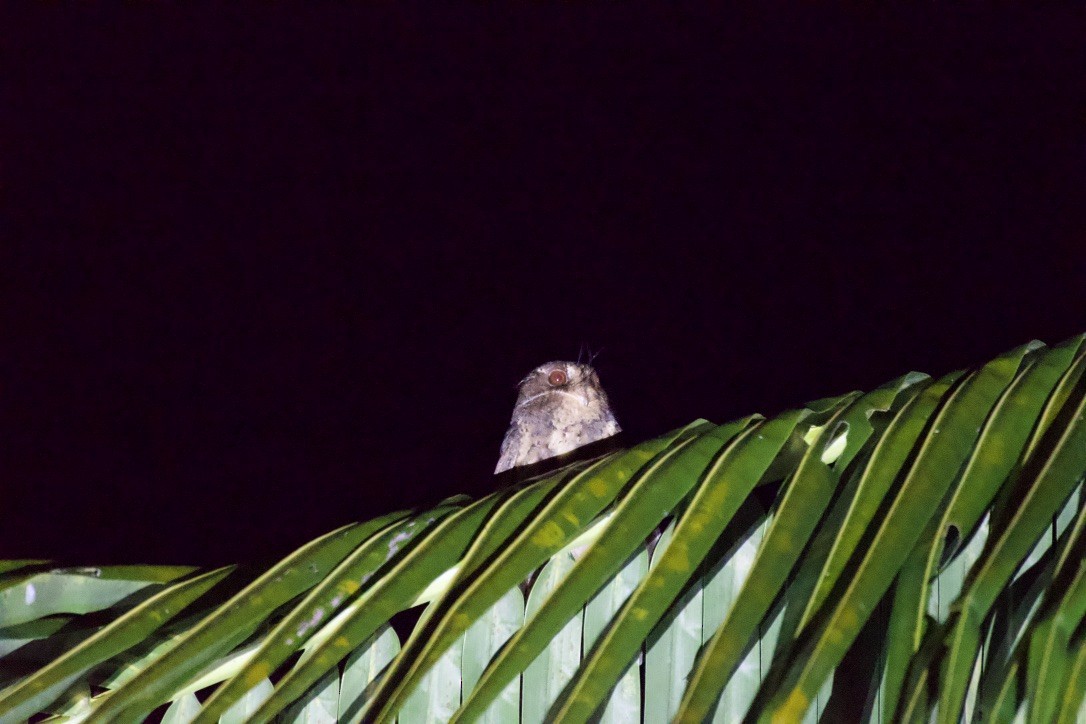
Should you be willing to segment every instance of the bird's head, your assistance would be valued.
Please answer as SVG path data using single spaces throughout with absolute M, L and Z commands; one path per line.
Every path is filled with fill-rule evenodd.
M 550 406 L 560 401 L 564 405 L 579 403 L 586 407 L 590 407 L 602 401 L 606 404 L 606 395 L 601 388 L 596 371 L 588 364 L 560 361 L 553 361 L 540 366 L 531 371 L 518 385 L 518 396 L 515 408 Z

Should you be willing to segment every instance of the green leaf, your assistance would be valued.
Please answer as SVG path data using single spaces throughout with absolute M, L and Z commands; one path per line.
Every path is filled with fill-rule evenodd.
M 765 516 L 739 545 L 733 547 L 731 555 L 712 567 L 702 579 L 702 607 L 701 636 L 703 645 L 708 645 L 724 623 L 749 578 L 768 529 L 772 524 L 773 516 Z M 755 642 L 735 672 L 727 681 L 712 713 L 712 721 L 718 724 L 741 721 L 761 685 L 764 673 L 772 659 L 781 620 L 779 616 L 765 628 L 760 628 Z M 681 695 L 672 714 L 678 713 L 682 700 Z
M 999 594 L 1086 471 L 1086 397 L 1079 388 L 1068 398 L 1062 415 L 1068 424 L 1050 427 L 1047 440 L 1040 443 L 1021 471 L 1027 492 L 1010 521 L 986 552 L 976 569 L 976 575 L 957 608 L 960 613 L 948 642 L 947 676 L 940 691 L 939 721 L 943 723 L 957 720 L 965 695 L 966 686 L 979 643 L 979 626 Z M 1084 354 L 1063 377 L 1081 381 L 1086 359 Z
M 341 681 L 338 715 L 339 722 L 355 722 L 360 720 L 362 710 L 366 702 L 372 695 L 375 684 L 400 649 L 400 642 L 390 626 L 383 626 L 368 640 L 354 651 L 346 660 Z
M 539 724 L 549 720 L 548 715 L 551 706 L 580 662 L 583 632 L 583 611 L 570 618 L 537 655 L 528 657 L 529 663 L 523 670 L 521 713 L 521 724 Z M 546 599 L 563 581 L 575 565 L 575 558 L 568 552 L 563 551 L 549 561 L 540 572 L 528 596 L 525 615 L 527 620 L 537 614 Z M 505 650 L 515 646 L 515 642 L 506 646 Z M 463 717 L 463 709 L 457 716 Z M 479 690 L 478 684 L 472 695 Z
M 94 632 L 93 628 L 88 629 L 75 623 L 80 617 L 65 615 L 56 615 L 0 629 L 0 655 L 5 669 L 10 669 L 13 678 L 15 669 L 27 664 L 42 666 L 79 643 Z M 17 651 L 32 641 L 42 641 L 45 650 L 41 647 L 31 650 L 25 649 Z M 9 679 L 9 671 L 2 671 L 0 675 L 0 687 Z M 73 633 L 72 628 L 79 629 Z
M 398 550 L 439 518 L 453 511 L 446 507 L 437 509 L 426 516 L 405 520 L 406 512 L 393 513 L 367 522 L 359 532 L 358 539 L 366 538 L 322 580 L 271 631 L 248 663 L 228 681 L 220 686 L 204 704 L 198 720 L 213 723 L 235 702 L 282 664 L 292 653 L 300 648 L 360 590 L 367 584 L 378 569 L 397 554 Z
M 486 599 L 478 599 L 470 618 L 463 613 L 453 620 L 447 616 L 440 625 L 434 622 L 457 604 L 457 593 L 476 579 L 478 570 L 502 547 L 510 544 L 514 535 L 525 527 L 525 521 L 530 515 L 535 515 L 560 485 L 569 480 L 570 473 L 566 472 L 534 484 L 515 493 L 503 503 L 483 528 L 459 565 L 454 582 L 435 606 L 430 606 L 414 629 L 418 632 L 427 631 L 427 636 L 415 635 L 406 645 L 404 654 L 387 677 L 388 685 L 378 689 L 375 698 L 392 696 L 394 686 L 402 699 L 411 684 L 405 681 L 406 677 L 413 676 L 415 681 L 420 679 L 424 671 L 442 656 L 445 649 L 461 637 L 469 624 L 486 611 L 482 607 Z M 411 665 L 411 673 L 404 673 L 404 665 Z M 490 606 L 498 598 L 491 596 Z
M 1058 724 L 1072 724 L 1072 722 L 1081 722 L 1086 716 L 1086 638 L 1081 637 L 1071 657 L 1071 664 L 1066 686 L 1064 688 L 1060 702 L 1060 709 L 1056 720 Z
M 583 649 L 588 651 L 603 632 L 618 610 L 648 572 L 648 550 L 641 548 L 626 564 L 584 607 Z M 637 664 L 633 663 L 622 675 L 605 705 L 599 724 L 622 724 L 626 722 L 639 721 L 641 717 L 641 679 Z
M 196 695 L 191 693 L 187 693 L 172 701 L 163 716 L 161 724 L 189 724 L 195 717 L 199 713 L 201 706 L 200 702 Z
M 932 380 L 914 372 L 869 393 L 825 398 L 765 423 L 750 419 L 719 428 L 702 420 L 629 450 L 565 468 L 474 502 L 459 495 L 412 519 L 401 513 L 342 529 L 308 545 L 269 571 L 197 572 L 193 568 L 138 566 L 57 569 L 47 560 L 0 561 L 0 720 L 134 721 L 166 701 L 163 721 L 404 722 L 429 721 L 646 721 L 865 721 L 1086 721 L 1086 334 L 1049 349 L 1032 342 L 973 372 Z M 427 603 L 403 648 L 388 623 L 405 624 Z M 520 592 L 535 578 L 527 604 Z
M 495 654 L 523 624 L 525 612 L 524 597 L 519 588 L 513 587 L 480 618 L 472 626 L 464 635 L 463 676 L 462 688 L 465 697 L 473 690 L 487 664 Z M 501 724 L 519 719 L 521 692 L 519 676 L 508 685 L 478 721 L 484 724 Z
M 25 575 L 26 569 L 33 568 L 37 569 L 51 562 L 46 559 L 23 559 L 19 560 L 0 560 L 0 586 L 3 586 L 5 579 L 15 576 Z
M 448 648 L 422 678 L 419 684 L 405 701 L 398 714 L 398 724 L 437 724 L 448 721 L 460 704 L 461 692 L 463 648 L 462 637 Z
M 781 686 L 763 711 L 761 718 L 783 717 L 789 719 L 800 719 L 826 679 L 843 656 L 876 605 L 890 585 L 930 519 L 935 514 L 977 438 L 985 417 L 1018 371 L 1024 357 L 1034 347 L 1027 345 L 1003 355 L 971 375 L 951 393 L 941 411 L 937 414 L 925 439 L 890 508 L 842 596 L 832 607 L 832 612 L 790 666 Z
M 229 708 L 219 719 L 220 724 L 245 724 L 259 707 L 271 694 L 273 686 L 270 680 L 264 679 L 259 682 Z
M 26 679 L 0 693 L 0 710 L 13 719 L 27 718 L 44 708 L 94 666 L 138 643 L 175 616 L 184 608 L 225 577 L 233 569 L 223 568 L 168 587 L 144 602 Z
M 488 516 L 500 499 L 500 495 L 490 495 L 445 518 L 424 533 L 416 543 L 399 558 L 394 558 L 395 564 L 320 632 L 321 641 L 290 671 L 279 681 L 273 694 L 250 719 L 255 723 L 267 721 L 284 707 L 302 695 L 320 678 L 398 612 L 405 610 L 428 584 L 460 559 Z M 397 550 L 404 541 L 394 540 Z
M 752 565 L 752 584 L 742 589 L 720 622 L 713 622 L 714 633 L 690 677 L 689 685 L 681 703 L 678 718 L 687 721 L 703 721 L 708 719 L 726 685 L 752 645 L 755 635 L 785 583 L 837 488 L 839 473 L 822 459 L 837 423 L 856 407 L 863 411 L 862 418 L 870 410 L 869 403 L 862 399 L 849 406 L 839 409 L 814 439 L 789 482 Z
M 623 606 L 606 632 L 593 648 L 556 710 L 556 718 L 567 721 L 586 721 L 606 697 L 650 632 L 698 569 L 711 548 L 747 496 L 764 474 L 801 421 L 810 415 L 809 410 L 795 410 L 746 430 L 720 451 L 701 475 L 693 498 L 677 524 L 674 534 L 654 567 Z
M 549 557 L 569 543 L 622 491 L 632 478 L 656 456 L 679 440 L 704 429 L 708 424 L 700 421 L 617 455 L 599 461 L 576 474 L 501 549 L 496 555 L 468 579 L 460 578 L 463 585 L 452 588 L 431 617 L 420 623 L 406 646 L 418 653 L 410 657 L 401 656 L 378 693 L 372 718 L 380 720 L 389 718 L 433 660 L 506 592 L 523 580 Z M 483 692 L 490 698 L 479 704 L 487 704 L 505 688 L 507 680 Z M 475 699 L 484 683 L 480 683 L 469 700 Z M 482 706 L 474 715 L 479 716 L 486 707 Z
M 603 533 L 581 556 L 560 588 L 545 600 L 488 667 L 457 718 L 476 716 L 528 662 L 532 661 L 602 585 L 612 577 L 672 508 L 683 498 L 694 482 L 696 473 L 732 436 L 748 423 L 744 421 L 705 432 L 699 437 L 690 437 L 660 453 L 641 470 L 626 495 L 604 523 Z M 529 602 L 539 600 L 531 595 Z
M 938 610 L 931 612 L 937 620 L 944 621 L 951 602 L 961 590 L 965 573 L 978 556 L 987 534 L 975 535 L 978 522 L 1015 465 L 1052 390 L 1070 365 L 1080 344 L 1072 343 L 1046 351 L 1025 362 L 1026 367 L 1006 389 L 985 423 L 976 447 L 970 456 L 942 516 L 931 520 L 903 567 L 896 586 L 887 646 L 887 677 L 883 697 L 883 712 L 888 716 L 894 711 L 909 660 L 918 649 L 924 632 L 925 616 L 930 607 L 927 593 L 944 541 L 944 533 L 953 526 L 962 538 L 972 539 L 969 559 L 957 556 L 953 569 L 944 571 L 936 582 L 939 587 Z
M 253 632 L 270 612 L 316 583 L 360 541 L 372 532 L 368 524 L 354 524 L 329 533 L 299 549 L 249 585 L 188 633 L 181 641 L 120 689 L 92 715 L 91 721 L 106 721 L 122 716 L 131 720 L 139 720 L 161 702 L 171 698 L 176 689 Z
M 50 571 L 13 577 L 0 581 L 0 627 L 6 627 L 60 613 L 84 614 L 105 609 L 148 587 L 166 583 L 193 572 L 195 568 L 183 567 L 112 566 L 114 567 L 57 569 Z
M 1065 535 L 1066 543 L 1055 567 L 1056 572 L 1052 582 L 1046 588 L 1049 593 L 1044 606 L 1046 610 L 1034 627 L 1030 635 L 1028 685 L 1029 721 L 1046 722 L 1055 720 L 1060 696 L 1066 685 L 1067 676 L 1072 663 L 1071 639 L 1086 613 L 1086 507 L 1078 513 L 1075 526 Z
M 651 635 L 646 643 L 645 662 L 645 691 L 654 693 L 645 697 L 644 720 L 646 724 L 664 724 L 671 721 L 685 687 L 686 678 L 702 642 L 702 591 L 700 585 L 689 587 L 681 597 L 677 599 L 657 628 L 656 635 Z M 672 520 L 662 533 L 650 558 L 650 570 L 658 563 L 673 534 L 676 521 Z
M 799 622 L 799 629 L 803 628 L 821 607 L 840 578 L 898 475 L 927 425 L 931 416 L 949 388 L 958 378 L 959 374 L 951 374 L 933 384 L 919 383 L 904 396 L 904 402 L 878 441 L 866 466 L 850 503 L 845 520 L 841 522 L 811 598 L 805 605 L 803 615 Z M 895 400 L 883 401 L 881 409 L 889 409 Z
M 1023 449 L 1036 429 L 1054 389 L 1067 372 L 1081 346 L 1081 337 L 1038 355 L 1025 371 L 1015 379 L 993 411 L 980 437 L 979 449 L 970 459 L 942 520 L 941 530 L 945 531 L 952 525 L 959 531 L 961 539 L 968 538 L 1021 456 Z M 934 548 L 929 552 L 928 576 L 932 575 L 940 548 Z
M 285 724 L 338 724 L 337 712 L 340 696 L 340 678 L 338 669 L 329 672 L 301 698 L 285 710 L 280 716 L 279 721 Z

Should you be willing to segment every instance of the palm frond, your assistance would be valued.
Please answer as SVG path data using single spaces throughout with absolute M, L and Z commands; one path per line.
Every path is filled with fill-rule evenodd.
M 58 721 L 139 721 L 158 709 L 166 722 L 471 721 L 814 721 L 821 717 L 865 721 L 1026 719 L 1067 722 L 1086 717 L 1086 510 L 1081 495 L 1086 462 L 1086 336 L 1052 347 L 1029 343 L 976 368 L 933 379 L 914 372 L 872 391 L 820 400 L 766 419 L 759 414 L 719 426 L 700 420 L 658 438 L 473 501 L 450 500 L 431 510 L 396 513 L 331 531 L 267 570 L 142 567 L 52 569 L 46 561 L 0 561 L 0 721 L 49 716 Z

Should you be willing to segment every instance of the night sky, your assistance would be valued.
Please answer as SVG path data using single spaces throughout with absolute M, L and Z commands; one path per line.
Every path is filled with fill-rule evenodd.
M 874 387 L 912 369 L 938 374 L 982 362 L 1033 338 L 1054 343 L 1086 330 L 1086 67 L 1082 15 L 930 10 L 926 14 L 784 8 L 711 15 L 692 5 L 503 5 L 475 4 L 306 11 L 270 4 L 196 15 L 171 4 L 37 8 L 38 16 L 4 19 L 5 77 L 0 102 L 2 343 L 0 347 L 0 557 L 54 558 L 71 563 L 222 563 L 273 560 L 336 526 L 463 493 L 487 493 L 519 378 L 541 362 L 601 349 L 596 365 L 632 443 L 702 417 L 719 422 L 757 411 L 770 415 L 818 397 Z

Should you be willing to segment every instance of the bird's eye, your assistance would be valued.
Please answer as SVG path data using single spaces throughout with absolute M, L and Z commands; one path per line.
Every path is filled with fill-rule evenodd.
M 561 370 L 555 370 L 549 373 L 548 380 L 549 384 L 553 386 L 557 386 L 565 384 L 567 381 L 567 376 L 565 372 Z

